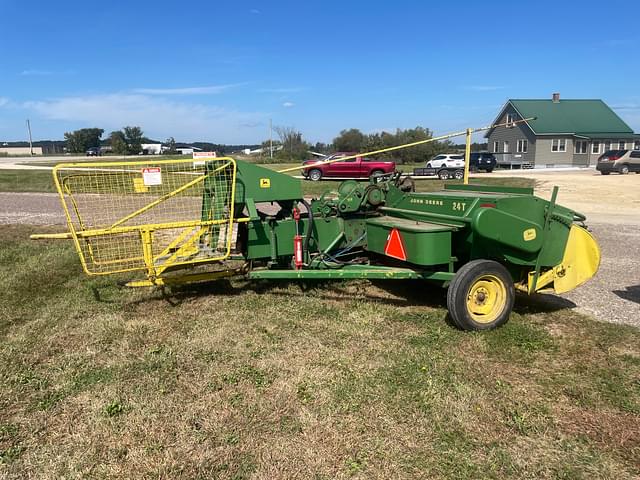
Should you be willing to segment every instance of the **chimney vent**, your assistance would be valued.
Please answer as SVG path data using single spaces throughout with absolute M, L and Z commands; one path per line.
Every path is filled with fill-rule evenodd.
M 559 103 L 560 101 L 560 93 L 553 93 L 552 95 L 552 99 L 553 103 Z

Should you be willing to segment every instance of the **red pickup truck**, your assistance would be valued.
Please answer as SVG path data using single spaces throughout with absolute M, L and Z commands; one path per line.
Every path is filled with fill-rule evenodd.
M 313 181 L 318 181 L 324 177 L 355 178 L 369 178 L 375 175 L 390 173 L 394 172 L 396 166 L 394 161 L 380 161 L 360 156 L 342 161 L 324 164 L 321 163 L 329 160 L 356 155 L 356 152 L 338 152 L 319 160 L 308 160 L 303 162 L 302 173 L 304 177 Z

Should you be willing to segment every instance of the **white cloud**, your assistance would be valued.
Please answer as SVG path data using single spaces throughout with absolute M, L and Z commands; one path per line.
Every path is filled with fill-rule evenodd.
M 84 96 L 66 97 L 42 101 L 23 102 L 22 107 L 35 112 L 45 119 L 70 122 L 79 127 L 88 126 L 98 126 L 108 131 L 119 129 L 126 125 L 140 125 L 148 137 L 160 139 L 172 136 L 183 141 L 204 140 L 223 143 L 239 143 L 259 141 L 263 135 L 259 127 L 269 115 L 258 112 L 242 112 L 209 105 L 194 103 L 178 102 L 147 95 L 115 93 Z
M 224 92 L 229 89 L 243 85 L 246 83 L 238 83 L 236 84 L 229 84 L 194 87 L 172 88 L 142 88 L 134 89 L 133 92 L 136 93 L 150 95 L 190 95 L 213 94 L 219 94 Z
M 256 15 L 261 13 L 260 10 L 256 9 L 251 9 L 250 12 L 251 14 L 255 14 Z
M 466 90 L 476 91 L 480 92 L 485 91 L 493 91 L 500 90 L 505 88 L 504 86 L 484 85 L 471 85 L 473 86 L 468 86 L 462 87 Z
M 290 108 L 295 106 L 295 103 L 287 101 L 282 104 L 282 106 L 286 108 Z
M 0 97 L 0 107 L 2 107 L 8 104 L 9 103 L 9 99 L 4 97 Z
M 54 72 L 45 70 L 31 69 L 26 69 L 28 70 L 23 70 L 21 73 L 22 76 L 46 76 L 53 75 Z

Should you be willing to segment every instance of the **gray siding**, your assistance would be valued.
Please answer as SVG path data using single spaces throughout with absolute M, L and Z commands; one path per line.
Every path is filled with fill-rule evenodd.
M 508 128 L 506 127 L 497 127 L 490 131 L 487 138 L 489 151 L 494 153 L 499 163 L 506 162 L 530 163 L 534 165 L 537 147 L 535 136 L 529 127 L 524 123 L 520 123 Z M 507 119 L 507 114 L 513 114 L 515 120 L 521 119 L 509 103 L 502 113 L 501 117 L 496 120 L 496 123 L 505 123 Z M 527 153 L 517 153 L 517 141 L 526 139 L 528 143 Z M 504 152 L 504 142 L 509 141 L 509 152 Z M 498 152 L 494 152 L 494 142 L 498 141 L 499 147 Z
M 537 146 L 535 163 L 537 167 L 558 166 L 573 166 L 574 150 L 573 138 L 570 136 L 537 136 Z M 552 152 L 552 139 L 566 139 L 566 152 Z

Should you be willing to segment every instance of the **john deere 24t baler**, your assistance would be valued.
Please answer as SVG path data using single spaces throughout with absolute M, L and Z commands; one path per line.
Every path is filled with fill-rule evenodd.
M 513 306 L 516 289 L 530 294 L 541 291 L 568 292 L 596 274 L 600 259 L 599 246 L 583 225 L 585 216 L 556 204 L 556 189 L 550 201 L 534 196 L 532 189 L 474 185 L 449 185 L 441 192 L 415 193 L 411 182 L 397 173 L 373 178 L 368 182 L 346 181 L 317 198 L 303 198 L 300 180 L 267 168 L 225 157 L 205 160 L 179 160 L 92 162 L 58 165 L 54 170 L 54 177 L 67 218 L 69 232 L 52 236 L 73 240 L 85 272 L 90 276 L 137 271 L 146 278 L 129 282 L 133 286 L 160 286 L 240 275 L 253 279 L 413 279 L 426 294 L 434 283 L 448 288 L 447 303 L 452 320 L 463 330 L 493 329 L 507 321 Z

